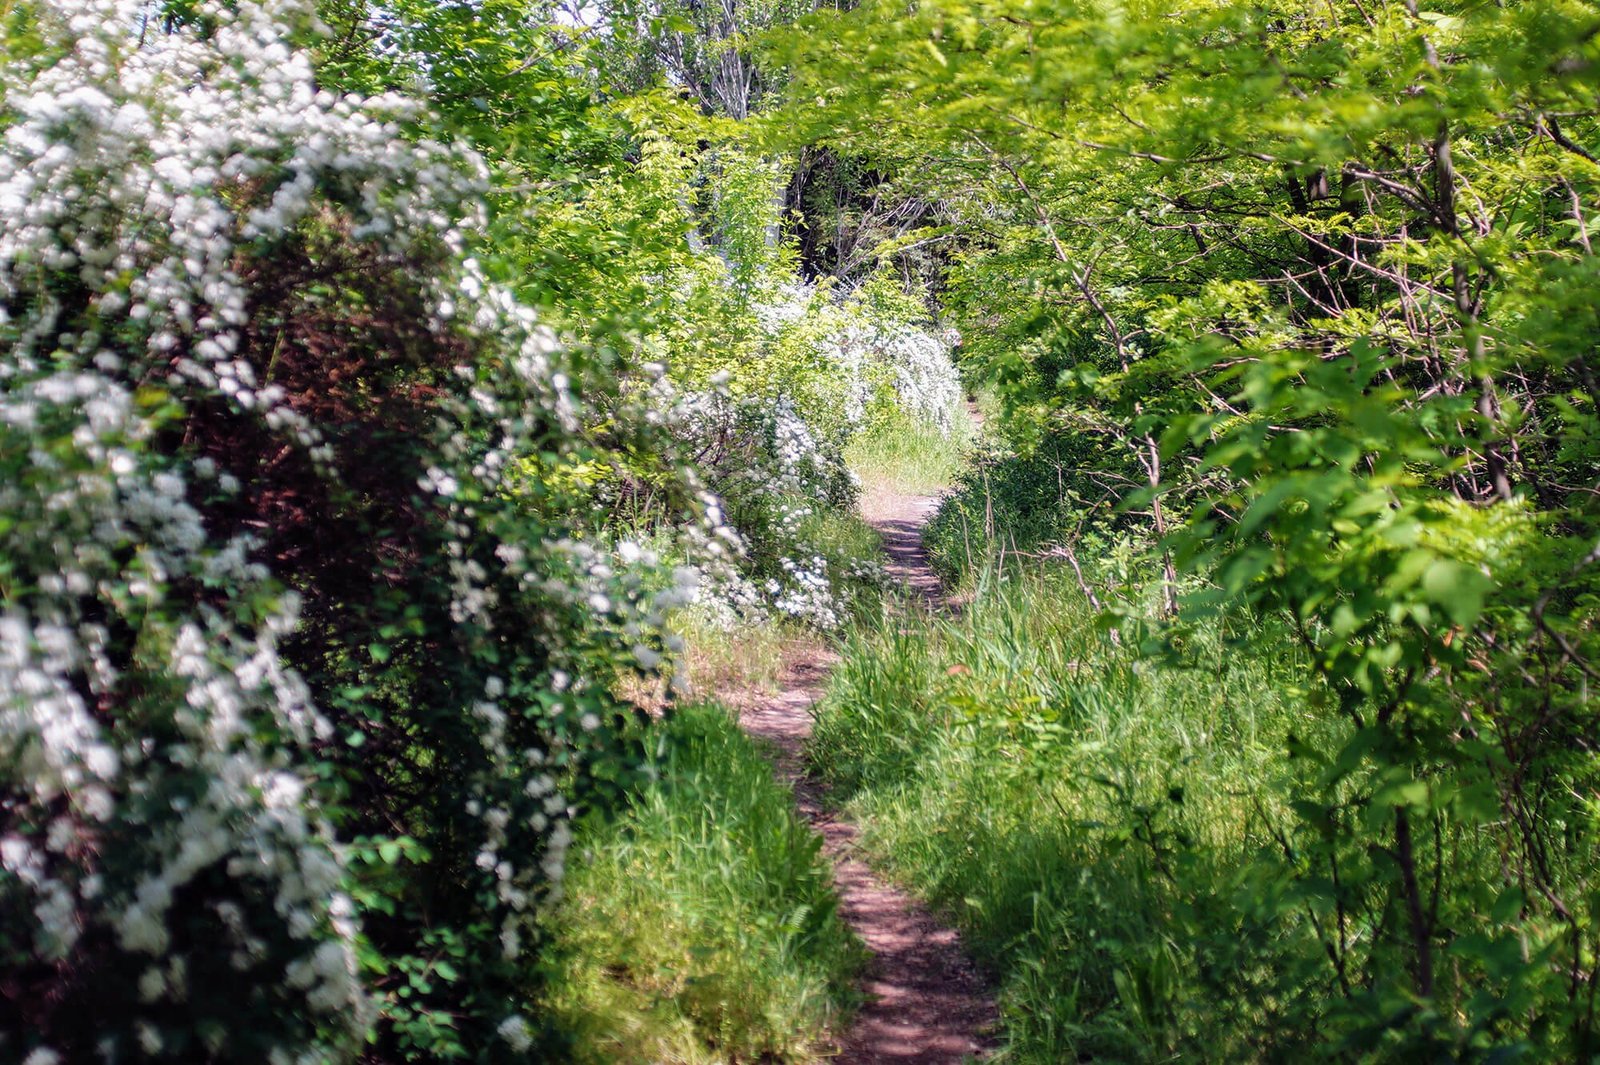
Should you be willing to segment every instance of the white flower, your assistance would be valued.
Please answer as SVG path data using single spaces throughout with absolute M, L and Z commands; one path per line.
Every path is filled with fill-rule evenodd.
M 533 1041 L 532 1032 L 526 1020 L 520 1015 L 514 1014 L 505 1018 L 496 1028 L 497 1035 L 509 1045 L 514 1052 L 521 1053 L 531 1048 Z

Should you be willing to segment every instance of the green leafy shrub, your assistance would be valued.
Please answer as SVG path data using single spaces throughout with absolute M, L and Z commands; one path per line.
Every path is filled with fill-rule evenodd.
M 993 443 L 956 481 L 955 487 L 929 523 L 924 535 L 935 570 L 947 581 L 958 582 L 971 578 L 1003 553 L 1036 554 L 1067 546 L 1091 559 L 1100 557 L 1115 541 L 1137 535 L 1148 523 L 1126 512 L 1125 502 L 1135 495 L 1137 471 L 1131 457 L 1125 462 L 1106 461 L 1116 453 L 1094 435 L 1056 432 L 1030 444 L 1008 448 Z
M 967 337 L 965 368 L 1002 392 L 1019 454 L 1050 433 L 1080 436 L 1060 490 L 1035 468 L 1014 491 L 970 495 L 985 507 L 956 507 L 937 538 L 951 571 L 1010 547 L 1006 496 L 1049 553 L 1075 544 L 1076 584 L 1130 622 L 1123 638 L 1145 652 L 1186 649 L 1235 611 L 1267 661 L 1294 646 L 1311 723 L 1285 737 L 1277 799 L 1236 901 L 1264 930 L 1234 937 L 1269 989 L 1218 997 L 1216 1011 L 1253 1002 L 1261 1056 L 1291 1055 L 1295 1025 L 1320 1056 L 1406 1060 L 1594 1057 L 1600 960 L 1595 844 L 1596 481 L 1592 315 L 1595 298 L 1596 5 L 1588 3 L 1317 5 L 1296 0 L 1105 7 L 981 0 L 932 7 L 872 2 L 815 15 L 807 32 L 774 43 L 799 87 L 785 122 L 889 173 L 889 183 L 939 198 L 955 246 L 941 298 Z M 1150 550 L 1124 603 L 1089 565 L 1123 538 L 1076 541 L 1093 477 L 1120 474 L 1133 463 L 1119 510 Z M 1217 910 L 1195 935 L 1221 950 L 1233 923 Z M 1145 611 L 1146 567 L 1160 570 L 1159 610 Z M 1196 1056 L 1241 1054 L 1221 1036 Z

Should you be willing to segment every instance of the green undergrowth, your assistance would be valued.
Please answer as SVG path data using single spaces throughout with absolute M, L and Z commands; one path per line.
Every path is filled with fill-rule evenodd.
M 845 460 L 868 493 L 912 495 L 936 492 L 951 484 L 965 464 L 975 436 L 974 426 L 962 409 L 953 416 L 951 430 L 945 432 L 902 414 L 887 418 L 880 424 L 854 438 L 844 451 Z
M 1193 634 L 1189 668 L 1154 667 L 1098 630 L 1070 575 L 1034 567 L 981 578 L 974 601 L 957 617 L 907 617 L 851 636 L 819 714 L 808 757 L 864 829 L 864 843 L 878 863 L 961 925 L 970 947 L 998 974 L 1010 1062 L 1220 1060 L 1260 1057 L 1252 1032 L 1303 1006 L 1291 975 L 1310 946 L 1292 921 L 1277 921 L 1271 940 L 1231 903 L 1253 849 L 1271 843 L 1261 828 L 1279 812 L 1271 797 L 1274 762 L 1291 730 L 1314 740 L 1319 734 L 1294 686 L 1293 665 L 1235 653 L 1223 622 Z M 1280 1032 L 1274 1037 L 1280 1053 L 1294 1042 Z
M 1118 492 L 1138 483 L 1136 464 L 1114 443 L 1084 433 L 1050 432 L 1025 447 L 1003 446 L 995 438 L 951 478 L 954 490 L 927 527 L 925 539 L 933 566 L 942 579 L 953 584 L 971 580 L 999 552 L 1027 556 L 1069 547 L 1086 559 L 1099 559 L 1104 570 L 1105 552 L 1124 546 L 1146 529 L 1142 519 L 1117 508 Z M 1107 574 L 1114 580 L 1126 579 L 1127 573 Z
M 654 761 L 655 779 L 636 794 L 618 818 L 580 825 L 564 901 L 556 915 L 548 954 L 553 972 L 547 1008 L 578 1062 L 718 1063 L 811 1061 L 826 1051 L 828 1034 L 848 1012 L 860 948 L 838 917 L 830 869 L 820 854 L 818 837 L 795 818 L 791 794 L 773 779 L 770 764 L 724 708 L 706 703 L 678 710 L 659 730 L 660 752 Z

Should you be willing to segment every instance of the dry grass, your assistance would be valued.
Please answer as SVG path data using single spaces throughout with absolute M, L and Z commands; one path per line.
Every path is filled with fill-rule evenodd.
M 736 710 L 762 695 L 774 693 L 787 666 L 829 654 L 827 638 L 794 622 L 774 620 L 727 630 L 697 623 L 691 615 L 678 622 L 687 647 L 677 666 L 681 687 L 679 699 L 713 700 Z M 668 704 L 668 681 L 664 678 L 648 679 L 629 675 L 616 684 L 616 694 L 655 716 Z

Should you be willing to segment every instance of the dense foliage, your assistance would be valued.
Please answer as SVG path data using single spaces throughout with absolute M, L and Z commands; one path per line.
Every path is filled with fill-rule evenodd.
M 0 10 L 0 1056 L 22 1060 L 513 1060 L 566 1050 L 589 1010 L 651 1011 L 550 944 L 554 930 L 598 958 L 638 942 L 626 919 L 681 926 L 719 966 L 670 991 L 659 1015 L 700 1053 L 803 1055 L 835 1007 L 845 954 L 811 850 L 724 722 L 650 726 L 623 695 L 682 677 L 680 635 L 862 627 L 820 726 L 816 762 L 880 824 L 880 853 L 965 919 L 1013 990 L 1018 1055 L 1588 1059 L 1600 1053 L 1596 731 L 1600 389 L 1595 372 L 1600 10 L 1592 1 L 945 0 L 935 3 L 530 2 L 21 0 Z M 883 580 L 855 511 L 863 469 L 880 490 L 937 485 L 964 456 L 963 394 L 950 354 L 1001 409 L 928 534 L 941 572 L 980 590 L 971 613 L 942 627 L 876 615 Z M 596 844 L 582 907 L 555 916 L 577 818 Z M 715 877 L 674 849 L 677 832 L 708 832 L 732 858 Z M 629 896 L 629 855 L 671 871 L 677 899 Z M 763 990 L 752 1013 L 723 968 L 747 964 Z M 992 831 L 949 855 L 951 824 Z M 740 913 L 774 933 L 745 952 Z M 1049 952 L 1053 935 L 1092 946 L 1069 961 Z
M 877 412 L 947 424 L 955 377 L 943 343 L 914 323 L 796 283 L 770 231 L 774 166 L 738 144 L 665 96 L 603 104 L 570 36 L 533 8 L 101 2 L 62 0 L 6 8 L 0 106 L 0 536 L 0 1055 L 10 1060 L 518 1060 L 560 1041 L 540 1014 L 550 904 L 560 896 L 575 816 L 623 808 L 653 774 L 649 734 L 616 690 L 663 668 L 680 645 L 668 617 L 698 599 L 737 621 L 774 612 L 835 626 L 869 573 L 824 535 L 854 492 L 838 452 Z M 715 602 L 723 585 L 751 589 L 747 602 Z
M 1118 635 L 1179 666 L 1196 653 L 1206 614 L 1241 612 L 1272 656 L 1292 643 L 1304 659 L 1306 721 L 1279 726 L 1280 772 L 1262 779 L 1241 881 L 1186 883 L 1186 906 L 1229 902 L 1196 934 L 1260 944 L 1226 976 L 1201 956 L 1161 1010 L 1192 996 L 1260 1004 L 1237 1019 L 1266 1057 L 1299 1051 L 1410 1058 L 1531 1052 L 1548 1059 L 1585 1059 L 1596 1051 L 1597 907 L 1593 678 L 1595 522 L 1594 300 L 1596 9 L 1590 3 L 1037 3 L 982 2 L 911 6 L 869 3 L 773 44 L 798 67 L 788 121 L 940 202 L 955 246 L 945 299 L 967 337 L 967 365 L 1007 395 L 1013 457 L 975 477 L 939 532 L 947 558 L 974 527 L 981 555 L 1011 547 L 1063 558 L 1090 604 L 1132 620 Z M 1160 594 L 1109 588 L 1099 558 L 1119 529 L 1148 543 Z M 1122 567 L 1142 590 L 1149 570 Z M 1264 971 L 1286 982 L 1263 993 Z
M 170 33 L 152 27 L 139 4 L 37 8 L 8 71 L 0 195 L 8 206 L 4 249 L 5 617 L 5 965 L 24 993 L 7 996 L 3 1028 L 13 1048 L 77 1056 L 291 1059 L 347 1056 L 365 1043 L 377 1008 L 385 1019 L 380 1052 L 505 1056 L 528 1046 L 526 945 L 537 937 L 538 903 L 562 878 L 570 812 L 637 759 L 618 735 L 604 682 L 619 665 L 658 656 L 663 601 L 570 530 L 569 506 L 527 462 L 584 449 L 577 390 L 604 387 L 469 257 L 485 173 L 472 154 L 404 136 L 405 100 L 343 98 L 318 89 L 307 54 L 293 47 L 309 13 L 242 4 Z

